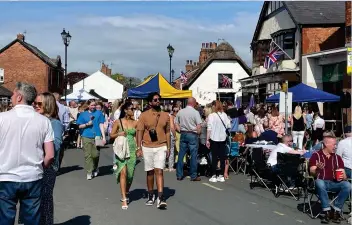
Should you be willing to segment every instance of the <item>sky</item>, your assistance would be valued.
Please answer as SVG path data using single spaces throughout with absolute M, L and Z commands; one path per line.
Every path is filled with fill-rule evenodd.
M 70 32 L 72 38 L 68 50 L 68 72 L 85 72 L 89 74 L 93 73 L 100 69 L 101 61 L 111 66 L 113 73 L 122 73 L 126 76 L 142 78 L 160 71 L 167 79 L 169 74 L 169 59 L 166 47 L 170 43 L 175 50 L 172 60 L 172 67 L 175 71 L 175 78 L 179 76 L 179 71 L 184 69 L 186 60 L 198 60 L 201 44 L 207 42 L 219 42 L 219 39 L 223 39 L 231 44 L 237 53 L 247 64 L 251 65 L 250 43 L 256 26 L 263 2 L 213 2 L 209 1 L 201 2 L 136 2 L 132 1 L 118 2 L 12 2 L 0 2 L 0 49 L 16 38 L 16 34 L 26 32 L 26 41 L 35 46 L 52 58 L 60 54 L 64 63 L 64 46 L 60 34 L 63 28 Z

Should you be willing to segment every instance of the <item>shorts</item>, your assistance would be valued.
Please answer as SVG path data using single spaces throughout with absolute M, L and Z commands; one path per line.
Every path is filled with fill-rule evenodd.
M 165 167 L 166 156 L 167 146 L 155 147 L 154 148 L 146 147 L 142 146 L 142 149 L 144 161 L 144 167 L 145 171 L 150 171 L 154 169 L 164 169 Z

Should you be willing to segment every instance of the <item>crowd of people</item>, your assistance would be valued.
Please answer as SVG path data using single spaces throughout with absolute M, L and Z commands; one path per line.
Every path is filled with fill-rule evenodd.
M 152 93 L 148 96 L 147 103 L 142 109 L 138 101 L 128 99 L 111 102 L 104 102 L 97 100 L 79 101 L 70 101 L 68 107 L 59 94 L 46 92 L 38 95 L 34 86 L 26 83 L 17 83 L 9 107 L 0 106 L 0 189 L 6 198 L 0 198 L 0 217 L 3 224 L 14 224 L 16 213 L 15 205 L 20 202 L 20 223 L 29 224 L 53 224 L 53 215 L 54 211 L 53 194 L 56 178 L 59 173 L 64 151 L 64 143 L 67 138 L 79 149 L 83 149 L 85 162 L 86 178 L 90 180 L 99 175 L 99 161 L 100 149 L 109 142 L 113 144 L 112 167 L 121 191 L 121 208 L 127 211 L 129 202 L 129 192 L 132 185 L 137 158 L 143 159 L 146 176 L 148 196 L 146 205 L 151 206 L 156 202 L 159 209 L 168 208 L 164 195 L 164 171 L 174 172 L 177 180 L 182 182 L 185 178 L 185 162 L 189 169 L 188 173 L 190 180 L 196 182 L 201 180 L 198 168 L 200 151 L 209 155 L 209 182 L 225 182 L 229 177 L 229 154 L 231 142 L 238 142 L 241 147 L 259 140 L 269 142 L 278 146 L 270 153 L 268 163 L 276 171 L 277 153 L 304 154 L 308 151 L 312 151 L 310 162 L 310 172 L 317 177 L 317 189 L 326 215 L 325 222 L 331 218 L 325 192 L 329 190 L 341 189 L 331 217 L 337 222 L 339 218 L 337 212 L 341 211 L 341 205 L 346 199 L 346 191 L 350 190 L 350 184 L 345 180 L 351 176 L 351 129 L 346 129 L 347 136 L 345 140 L 340 141 L 335 155 L 336 137 L 325 132 L 325 123 L 319 112 L 313 112 L 306 106 L 296 106 L 293 114 L 288 117 L 288 133 L 285 133 L 285 120 L 275 105 L 258 105 L 254 107 L 236 107 L 230 102 L 223 102 L 216 100 L 205 106 L 200 106 L 194 98 L 188 98 L 185 108 L 180 101 L 163 105 L 159 93 Z M 338 169 L 344 170 L 337 179 L 333 172 Z M 154 195 L 154 183 L 156 184 L 158 194 Z M 68 132 L 72 127 L 76 127 L 73 133 Z

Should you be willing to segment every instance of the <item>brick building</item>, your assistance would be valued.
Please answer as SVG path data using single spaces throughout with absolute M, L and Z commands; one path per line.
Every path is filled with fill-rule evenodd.
M 39 93 L 47 91 L 52 92 L 57 92 L 62 94 L 65 86 L 64 83 L 64 70 L 61 65 L 61 60 L 60 55 L 53 59 L 49 57 L 44 53 L 34 46 L 25 41 L 25 36 L 22 34 L 18 34 L 17 38 L 0 50 L 0 68 L 4 70 L 2 84 L 6 88 L 12 91 L 15 87 L 16 82 L 24 81 L 35 85 Z
M 326 2 L 324 1 L 317 2 L 287 1 L 279 1 L 273 2 L 265 1 L 262 8 L 252 41 L 251 46 L 253 56 L 252 63 L 252 77 L 241 80 L 244 96 L 254 94 L 259 102 L 264 102 L 267 97 L 281 90 L 281 84 L 287 79 L 290 87 L 302 82 L 314 87 L 323 88 L 323 82 L 316 82 L 306 78 L 303 66 L 303 56 L 333 49 L 344 48 L 345 42 L 345 2 L 333 1 Z M 264 68 L 265 57 L 274 46 L 282 49 L 285 53 L 274 63 L 268 68 Z

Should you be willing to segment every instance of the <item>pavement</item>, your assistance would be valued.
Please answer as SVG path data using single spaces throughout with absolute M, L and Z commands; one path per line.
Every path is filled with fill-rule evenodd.
M 153 225 L 165 224 L 172 225 L 195 225 L 199 224 L 206 225 L 266 225 L 321 224 L 319 219 L 312 219 L 298 209 L 304 200 L 295 201 L 292 197 L 286 196 L 275 198 L 271 192 L 259 187 L 252 190 L 249 187 L 249 177 L 241 175 L 230 174 L 230 179 L 223 183 L 211 183 L 204 176 L 200 182 L 192 182 L 187 179 L 180 181 L 176 180 L 175 172 L 165 172 L 165 195 L 167 199 L 168 206 L 167 210 L 159 210 L 155 206 L 145 206 L 146 179 L 142 161 L 136 167 L 135 176 L 131 191 L 131 202 L 127 211 L 121 210 L 120 195 L 120 189 L 111 170 L 113 152 L 110 146 L 101 150 L 100 165 L 101 175 L 87 182 L 84 168 L 84 158 L 82 150 L 70 149 L 65 152 L 62 168 L 63 173 L 57 177 L 54 193 L 55 209 L 55 225 L 62 225 Z

